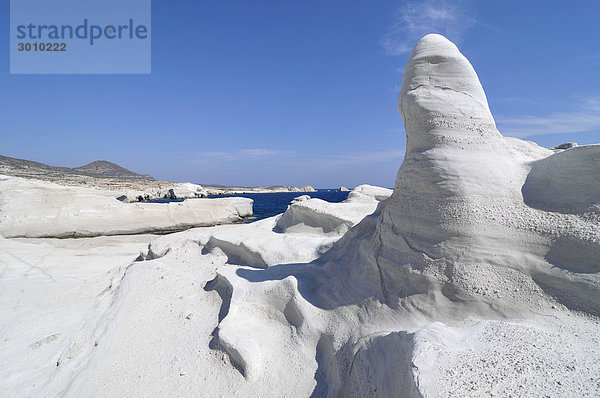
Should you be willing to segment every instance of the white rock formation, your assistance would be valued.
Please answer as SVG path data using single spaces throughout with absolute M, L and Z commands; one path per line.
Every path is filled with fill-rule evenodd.
M 127 190 L 124 194 L 116 195 L 119 200 L 126 203 L 140 202 L 161 199 L 180 199 L 203 198 L 208 197 L 209 193 L 201 185 L 190 183 L 170 183 L 170 184 L 158 187 L 151 187 L 147 188 L 143 191 L 135 190 Z
M 483 319 L 519 315 L 533 310 L 530 302 L 555 300 L 570 309 L 585 310 L 595 314 L 600 308 L 600 296 L 597 288 L 600 236 L 598 225 L 598 181 L 592 178 L 600 171 L 598 163 L 592 160 L 597 147 L 581 147 L 556 154 L 530 143 L 503 138 L 497 130 L 488 108 L 486 99 L 473 68 L 453 44 L 440 35 L 428 35 L 417 44 L 407 64 L 400 95 L 399 108 L 407 129 L 407 153 L 397 178 L 394 193 L 378 210 L 350 232 L 322 259 L 327 274 L 336 276 L 335 289 L 330 284 L 322 305 L 333 306 L 375 299 L 393 308 L 404 308 L 406 318 L 423 317 L 422 313 L 410 309 L 416 306 L 428 306 L 430 320 L 452 321 L 469 316 L 479 316 Z M 561 157 L 572 157 L 581 174 L 572 183 L 570 193 L 555 199 L 568 212 L 554 213 L 527 205 L 527 194 L 539 198 L 540 180 L 544 181 L 558 173 L 573 174 L 573 171 L 559 171 L 550 166 L 561 161 Z M 335 258 L 353 256 L 352 268 Z M 568 246 L 577 256 L 562 256 Z M 548 162 L 548 166 L 538 167 L 539 162 Z M 490 294 L 485 287 L 499 293 Z M 329 278 L 321 284 L 329 285 Z
M 246 225 L 190 230 L 183 234 L 168 235 L 150 243 L 148 258 L 159 258 L 189 242 L 193 242 L 203 247 L 203 252 L 207 253 L 216 250 L 218 254 L 226 255 L 228 264 L 236 264 L 262 268 L 266 268 L 275 265 L 313 261 L 328 250 L 349 229 L 376 209 L 378 202 L 373 196 L 360 195 L 359 200 L 348 199 L 340 203 L 331 203 L 305 195 L 294 198 L 286 212 L 280 215 Z
M 197 184 L 189 183 L 177 183 L 171 191 L 170 191 L 172 199 L 179 199 L 200 198 L 204 198 L 208 196 L 207 191 L 201 186 Z
M 576 146 L 535 162 L 531 166 L 531 170 L 522 188 L 522 192 L 525 203 L 533 207 L 551 211 L 574 213 L 597 210 L 600 196 L 600 145 Z
M 0 395 L 8 397 L 41 396 L 61 396 L 65 394 L 65 389 L 88 362 L 73 364 L 72 359 L 90 357 L 105 334 L 112 328 L 119 303 L 125 300 L 130 287 L 120 287 L 127 269 L 134 259 L 147 250 L 147 244 L 156 236 L 146 235 L 76 239 L 5 239 L 0 236 L 0 266 L 2 270 L 0 282 L 0 359 L 3 363 L 0 372 Z M 90 395 L 103 395 L 100 391 Z
M 252 200 L 245 198 L 200 199 L 180 202 L 160 204 L 156 203 L 122 203 L 114 197 L 112 193 L 95 189 L 62 186 L 53 183 L 5 176 L 0 176 L 0 235 L 7 237 L 59 237 L 117 235 L 179 230 L 193 227 L 236 222 L 252 215 Z
M 364 184 L 356 187 L 349 193 L 348 200 L 353 201 L 363 200 L 363 197 L 373 198 L 376 200 L 380 201 L 384 200 L 388 198 L 393 194 L 393 190 L 385 188 Z
M 305 195 L 295 198 L 284 214 L 279 217 L 273 231 L 280 232 L 314 233 L 331 236 L 341 236 L 366 216 L 375 211 L 379 202 L 374 196 L 352 191 L 347 199 L 340 203 L 332 203 Z
M 292 205 L 296 203 L 312 199 L 310 195 L 303 195 L 296 197 L 291 201 L 290 205 Z
M 549 149 L 556 151 L 569 149 L 575 147 L 579 145 L 575 142 L 567 142 L 551 148 Z
M 117 268 L 108 276 L 105 270 L 82 283 L 73 270 L 63 274 L 52 270 L 53 248 L 44 247 L 40 260 L 21 240 L 0 239 L 2 276 L 11 288 L 0 292 L 3 335 L 0 360 L 8 365 L 0 370 L 0 388 L 10 396 L 125 396 L 136 395 L 278 396 L 409 397 L 541 396 L 600 396 L 600 202 L 594 177 L 598 175 L 597 146 L 576 147 L 557 153 L 517 139 L 502 137 L 496 128 L 482 88 L 472 66 L 451 42 L 438 35 L 429 35 L 420 40 L 406 65 L 399 106 L 407 131 L 407 151 L 391 197 L 370 188 L 355 192 L 347 202 L 334 207 L 314 199 L 298 201 L 282 216 L 247 225 L 228 225 L 187 231 L 156 239 L 130 266 L 124 271 L 118 256 L 108 258 Z M 350 210 L 356 204 L 376 208 L 319 257 L 307 264 L 337 239 L 346 221 L 360 218 Z M 31 326 L 44 313 L 39 332 L 19 327 L 15 319 Z M 21 284 L 31 284 L 24 292 L 24 308 L 18 300 Z M 64 297 L 60 286 L 69 283 L 74 287 Z M 68 307 L 77 302 L 71 317 Z
M 344 186 L 342 186 L 338 189 L 342 192 L 347 192 L 351 191 L 351 190 Z
M 308 185 L 301 187 L 274 185 L 275 186 L 263 187 L 245 187 L 223 186 L 204 186 L 203 189 L 205 189 L 209 195 L 230 195 L 248 193 L 274 193 L 297 192 L 317 192 L 314 188 Z
M 211 348 L 211 336 L 225 305 L 227 282 L 221 278 L 202 289 L 203 285 L 217 277 L 215 270 L 225 263 L 250 265 L 259 268 L 280 264 L 312 261 L 331 247 L 342 235 L 305 234 L 275 232 L 274 228 L 281 215 L 249 224 L 197 228 L 156 238 L 149 235 L 103 237 L 80 239 L 0 239 L 0 266 L 3 270 L 3 289 L 0 293 L 0 322 L 5 338 L 0 343 L 0 360 L 7 364 L 0 373 L 0 388 L 8 395 L 30 395 L 35 396 L 78 395 L 81 390 L 86 395 L 121 395 L 133 381 L 147 385 L 131 394 L 151 395 L 169 392 L 188 396 L 190 386 L 201 386 L 207 376 L 217 382 L 202 387 L 208 395 L 218 394 L 220 382 L 234 386 L 247 384 L 223 353 Z M 336 214 L 346 214 L 344 202 L 327 207 Z M 374 204 L 362 203 L 363 217 L 374 209 Z M 136 366 L 135 375 L 121 372 L 123 366 Z M 262 386 L 251 386 L 252 396 L 261 395 Z M 161 377 L 174 371 L 174 379 Z M 140 328 L 140 322 L 155 325 Z M 190 344 L 197 345 L 191 357 Z M 302 386 L 300 390 L 308 392 L 309 386 Z
M 181 234 L 166 236 L 153 242 L 150 246 L 149 258 L 159 258 L 189 242 L 193 242 L 203 247 L 203 252 L 207 253 L 216 250 L 220 254 L 227 256 L 227 263 L 263 268 L 279 264 L 283 264 L 313 261 L 328 250 L 345 232 L 376 209 L 378 202 L 374 196 L 360 194 L 341 203 L 331 203 L 305 195 L 295 198 L 284 214 L 241 226 L 191 230 L 186 233 L 184 239 Z M 368 192 L 381 192 L 374 186 Z
M 228 286 L 228 314 L 219 322 L 216 346 L 223 349 L 248 381 L 269 383 L 264 368 L 284 357 L 283 368 L 303 369 L 294 373 L 294 383 L 312 384 L 317 395 L 366 396 L 390 396 L 401 390 L 404 396 L 478 396 L 490 393 L 532 395 L 543 389 L 548 395 L 569 396 L 574 387 L 580 396 L 599 394 L 600 350 L 596 344 L 600 306 L 600 244 L 598 179 L 599 172 L 595 146 L 555 154 L 532 143 L 503 138 L 496 128 L 483 91 L 472 66 L 453 44 L 439 35 L 428 35 L 417 44 L 405 69 L 399 105 L 407 133 L 407 150 L 392 196 L 342 238 L 326 254 L 312 264 L 274 267 L 259 272 L 226 266 L 217 270 L 221 284 Z M 570 189 L 558 197 L 540 195 L 545 181 L 557 178 L 557 185 L 574 173 L 565 166 L 560 156 L 573 159 L 581 175 L 570 180 Z M 568 347 L 557 360 L 547 351 L 560 341 Z M 292 329 L 273 325 L 267 329 L 260 319 L 269 316 Z M 529 336 L 515 354 L 510 349 L 517 335 Z M 254 337 L 267 334 L 278 343 L 276 349 Z M 580 336 L 563 335 L 564 330 L 584 330 Z M 495 320 L 479 328 L 471 326 L 482 320 Z M 280 374 L 282 384 L 292 383 L 292 379 Z M 529 205 L 528 196 L 545 204 Z M 573 376 L 572 365 L 585 375 Z M 557 370 L 556 363 L 574 364 Z M 451 375 L 464 373 L 466 377 L 456 380 Z M 445 378 L 443 383 L 435 382 L 441 372 Z M 549 372 L 560 384 L 546 379 Z M 520 378 L 525 367 L 529 379 Z M 549 211 L 552 206 L 560 207 L 561 212 Z

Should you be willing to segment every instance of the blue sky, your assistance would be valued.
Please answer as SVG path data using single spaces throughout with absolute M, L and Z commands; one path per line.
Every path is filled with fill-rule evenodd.
M 172 0 L 152 2 L 152 73 L 148 75 L 9 75 L 9 2 L 0 3 L 3 21 L 0 50 L 6 56 L 0 71 L 0 131 L 2 155 L 73 167 L 99 159 L 110 160 L 130 169 L 162 179 L 233 185 L 311 185 L 318 187 L 353 186 L 364 183 L 392 187 L 406 147 L 403 123 L 396 110 L 402 71 L 413 45 L 422 35 L 432 32 L 444 34 L 456 43 L 477 70 L 500 132 L 550 146 L 573 140 L 583 144 L 600 143 L 600 1 L 432 1 L 204 1 Z

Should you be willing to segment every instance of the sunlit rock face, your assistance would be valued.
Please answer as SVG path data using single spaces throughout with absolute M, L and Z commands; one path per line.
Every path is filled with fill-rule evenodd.
M 468 133 L 477 131 L 479 136 L 487 138 L 501 138 L 495 127 L 495 123 L 489 109 L 487 99 L 476 73 L 467 59 L 463 56 L 455 45 L 441 35 L 431 34 L 426 36 L 417 43 L 405 67 L 399 99 L 398 110 L 405 123 L 408 141 L 407 153 L 429 148 L 438 143 L 449 142 L 449 134 L 458 140 L 462 137 L 468 142 L 473 142 L 476 135 Z
M 346 233 L 331 249 L 313 263 L 271 267 L 263 272 L 224 267 L 216 272 L 231 285 L 229 313 L 220 324 L 215 338 L 253 380 L 261 379 L 261 361 L 275 361 L 281 353 L 272 352 L 250 337 L 264 333 L 262 322 L 253 330 L 239 331 L 238 324 L 250 325 L 257 322 L 251 313 L 255 303 L 273 319 L 291 328 L 291 338 L 286 327 L 275 333 L 287 344 L 297 344 L 296 361 L 306 364 L 305 383 L 315 381 L 317 395 L 366 396 L 389 395 L 388 391 L 402 391 L 408 397 L 453 395 L 464 383 L 451 376 L 440 384 L 434 380 L 447 369 L 453 369 L 452 360 L 465 347 L 478 355 L 461 353 L 465 368 L 477 355 L 490 356 L 499 364 L 505 355 L 489 353 L 510 352 L 513 338 L 489 336 L 528 335 L 520 363 L 545 356 L 539 341 L 558 341 L 562 327 L 590 330 L 597 326 L 592 316 L 600 315 L 600 239 L 597 146 L 579 147 L 556 153 L 529 142 L 503 137 L 497 129 L 475 70 L 452 42 L 439 35 L 427 35 L 417 43 L 406 66 L 398 106 L 406 127 L 407 145 L 405 160 L 399 169 L 393 195 L 378 204 L 377 209 Z M 584 314 L 583 327 L 570 322 L 549 324 L 541 314 L 567 318 L 575 313 Z M 500 371 L 481 366 L 465 383 L 477 383 L 478 378 L 495 379 Z M 537 385 L 513 386 L 507 383 L 499 391 L 506 392 L 518 387 L 533 392 Z M 582 360 L 578 350 L 563 354 L 571 360 Z M 518 376 L 507 372 L 499 379 L 512 380 Z M 544 379 L 545 371 L 535 372 L 534 378 Z M 583 389 L 590 392 L 595 388 L 591 381 Z M 313 346 L 318 367 L 314 374 Z M 547 389 L 559 395 L 565 395 L 551 386 Z M 519 326 L 505 320 L 518 320 Z M 562 183 L 570 190 L 559 190 Z M 536 327 L 524 326 L 528 321 Z M 570 381 L 564 374 L 561 381 Z
M 447 365 L 438 365 L 430 354 L 461 345 L 465 335 L 487 342 L 486 333 L 527 333 L 531 358 L 543 354 L 534 347 L 541 332 L 505 323 L 506 319 L 529 320 L 556 310 L 563 315 L 575 311 L 590 315 L 600 315 L 600 233 L 597 188 L 593 175 L 599 174 L 595 147 L 568 150 L 557 154 L 533 143 L 504 137 L 498 132 L 481 85 L 473 67 L 452 43 L 440 35 L 428 35 L 418 42 L 406 66 L 399 102 L 399 111 L 405 123 L 408 147 L 391 196 L 378 204 L 377 209 L 344 235 L 328 252 L 310 264 L 294 264 L 257 272 L 224 268 L 217 271 L 231 286 L 230 312 L 220 325 L 216 340 L 256 378 L 260 378 L 256 358 L 260 354 L 274 360 L 277 354 L 268 353 L 247 336 L 257 334 L 246 330 L 242 339 L 236 325 L 256 322 L 247 315 L 256 302 L 281 315 L 294 331 L 289 341 L 301 346 L 299 362 L 312 363 L 310 346 L 316 345 L 316 391 L 333 396 L 373 395 L 401 387 L 407 396 L 438 396 L 440 391 L 456 391 L 450 384 L 435 385 L 436 372 Z M 511 342 L 501 338 L 492 345 L 502 352 Z M 551 332 L 544 338 L 557 339 L 558 325 L 546 325 Z M 568 185 L 572 193 L 553 194 L 561 183 Z M 473 328 L 469 326 L 483 320 L 501 320 Z M 391 368 L 398 377 L 392 383 L 387 375 Z M 435 322 L 442 322 L 460 329 L 448 329 Z M 484 369 L 474 377 L 489 376 Z
M 114 192 L 99 189 L 76 186 L 69 186 L 33 179 L 26 179 L 0 175 L 0 235 L 8 238 L 23 237 L 29 238 L 60 237 L 86 237 L 120 235 L 174 231 L 195 227 L 238 222 L 253 216 L 253 200 L 244 198 L 195 199 L 177 203 L 123 203 L 115 197 Z M 193 190 L 200 186 L 192 185 Z M 187 192 L 191 194 L 201 191 Z
M 388 214 L 408 238 L 414 237 L 432 244 L 437 244 L 453 236 L 471 234 L 478 227 L 482 198 L 498 200 L 520 201 L 519 185 L 524 173 L 512 160 L 496 127 L 488 106 L 487 99 L 474 69 L 453 43 L 442 36 L 432 34 L 426 36 L 417 43 L 406 66 L 399 98 L 399 111 L 405 123 L 407 142 L 406 156 L 396 180 L 394 197 L 387 209 Z
M 599 146 L 576 147 L 556 154 L 533 143 L 504 137 L 497 130 L 484 92 L 474 69 L 453 43 L 439 35 L 429 34 L 417 43 L 407 63 L 399 99 L 399 111 L 405 123 L 407 142 L 406 156 L 397 176 L 393 195 L 360 224 L 344 237 L 324 259 L 328 273 L 339 275 L 342 288 L 320 295 L 331 306 L 375 298 L 392 306 L 409 308 L 422 299 L 427 301 L 436 314 L 489 312 L 490 305 L 499 316 L 527 311 L 532 297 L 543 291 L 562 300 L 565 305 L 575 308 L 598 308 L 600 294 L 589 274 L 598 272 L 600 232 L 598 225 Z M 513 292 L 507 297 L 485 293 L 489 290 Z M 571 255 L 559 255 L 568 247 L 576 247 Z M 577 275 L 563 271 L 580 270 Z M 519 285 L 527 286 L 524 292 Z

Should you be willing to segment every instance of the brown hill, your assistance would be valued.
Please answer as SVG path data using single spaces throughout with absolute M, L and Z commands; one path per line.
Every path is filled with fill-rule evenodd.
M 0 174 L 5 174 L 17 176 L 39 178 L 46 174 L 57 176 L 61 175 L 68 176 L 79 175 L 84 176 L 108 178 L 131 179 L 154 180 L 153 177 L 147 174 L 139 174 L 124 168 L 114 163 L 103 160 L 95 161 L 80 167 L 72 168 L 51 166 L 38 162 L 27 160 L 8 157 L 0 155 Z

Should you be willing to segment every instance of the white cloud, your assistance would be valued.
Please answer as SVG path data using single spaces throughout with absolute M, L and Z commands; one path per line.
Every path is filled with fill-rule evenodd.
M 265 156 L 276 155 L 288 152 L 286 151 L 275 150 L 267 149 L 246 149 L 239 151 L 242 154 L 255 157 L 260 157 Z
M 456 42 L 460 41 L 465 32 L 477 21 L 468 15 L 465 9 L 464 1 L 458 0 L 421 0 L 407 3 L 396 10 L 393 24 L 384 37 L 381 43 L 388 55 L 400 55 L 411 51 L 413 47 L 420 38 L 429 33 L 439 33 Z
M 326 161 L 342 165 L 364 165 L 385 162 L 390 160 L 402 158 L 405 154 L 405 150 L 394 150 L 390 151 L 371 152 L 363 153 L 355 153 L 329 157 L 324 159 Z
M 281 167 L 301 167 L 325 169 L 341 169 L 349 167 L 360 166 L 385 162 L 396 159 L 401 160 L 404 155 L 404 150 L 377 151 L 371 152 L 360 152 L 341 154 L 322 155 L 300 154 L 293 151 L 261 149 L 245 149 L 228 152 L 224 151 L 198 152 L 185 156 L 185 161 L 192 164 L 203 164 L 230 163 L 242 160 L 267 161 L 271 162 L 276 160 Z
M 597 53 L 592 53 L 579 57 L 578 61 L 579 60 L 587 63 L 596 64 L 600 63 L 600 52 L 595 52 Z
M 399 167 L 406 151 L 402 149 L 402 150 L 379 151 L 367 152 L 357 152 L 348 154 L 311 156 L 295 159 L 291 159 L 291 162 L 300 162 L 301 166 L 311 170 L 316 169 L 331 171 L 334 170 L 341 170 L 351 168 L 358 168 L 374 164 L 382 163 L 395 160 L 398 160 L 397 165 Z
M 266 149 L 258 149 L 244 149 L 232 151 L 217 151 L 197 152 L 190 155 L 186 155 L 185 159 L 193 163 L 212 162 L 210 163 L 221 162 L 228 162 L 242 159 L 263 158 L 293 153 L 289 151 Z
M 558 112 L 545 116 L 535 116 L 531 115 L 511 118 L 499 118 L 497 122 L 500 130 L 504 135 L 522 138 L 535 135 L 548 134 L 575 133 L 600 130 L 600 97 L 589 97 L 581 100 L 577 107 L 569 111 Z

